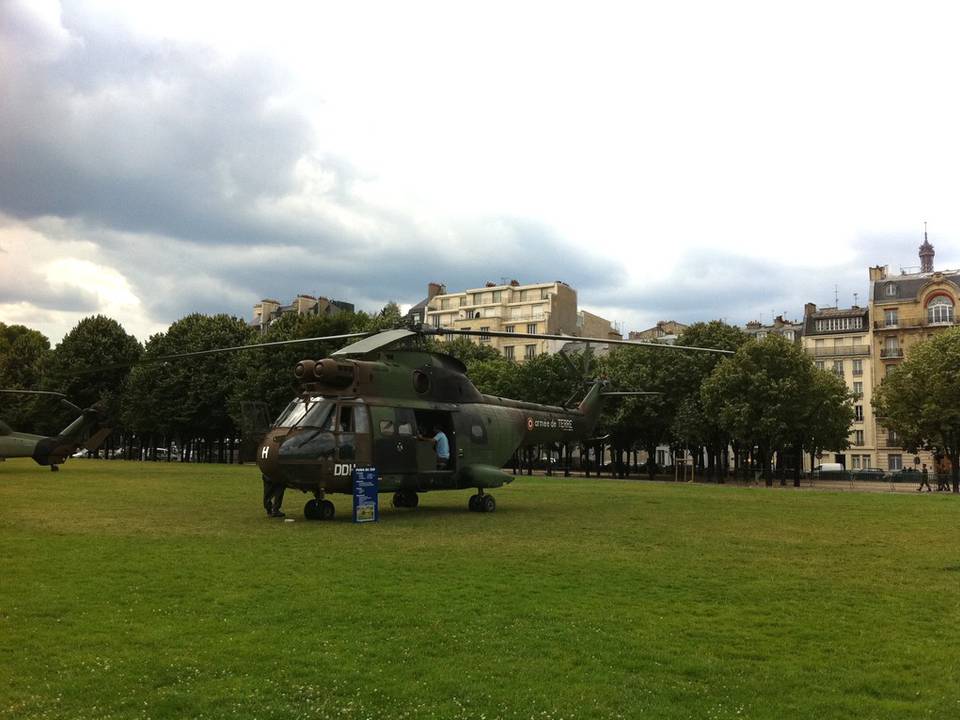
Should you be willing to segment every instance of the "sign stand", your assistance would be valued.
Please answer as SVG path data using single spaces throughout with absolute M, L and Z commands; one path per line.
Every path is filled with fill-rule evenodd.
M 352 473 L 353 485 L 353 523 L 377 522 L 379 518 L 378 500 L 379 478 L 376 468 L 372 467 L 365 468 L 355 468 Z

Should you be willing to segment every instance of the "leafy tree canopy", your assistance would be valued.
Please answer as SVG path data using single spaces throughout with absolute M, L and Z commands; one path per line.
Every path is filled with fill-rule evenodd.
M 935 448 L 949 457 L 951 462 L 954 492 L 960 492 L 960 328 L 951 328 L 912 348 L 903 363 L 891 374 L 886 377 L 874 395 L 873 403 L 881 422 L 901 435 L 905 446 Z

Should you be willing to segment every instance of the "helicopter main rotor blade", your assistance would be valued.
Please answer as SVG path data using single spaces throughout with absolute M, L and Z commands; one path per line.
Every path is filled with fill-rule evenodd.
M 78 412 L 83 413 L 82 409 L 67 399 L 67 396 L 62 393 L 51 391 L 25 390 L 15 390 L 1 389 L 0 393 L 9 394 L 22 394 L 48 396 L 58 398 L 60 402 Z
M 188 358 L 254 349 L 298 344 L 370 336 L 373 332 L 361 332 L 327 336 L 323 336 L 276 341 L 180 353 L 176 353 L 144 358 L 131 363 L 117 363 L 79 370 L 68 374 L 73 375 L 85 375 L 105 371 Z
M 657 395 L 663 395 L 663 392 L 655 391 L 606 391 L 601 393 L 602 396 L 634 396 Z
M 548 340 L 559 340 L 569 342 L 573 342 L 605 344 L 628 346 L 649 347 L 662 349 L 685 350 L 707 352 L 733 355 L 734 351 L 721 349 L 631 340 L 622 340 L 547 334 L 520 333 L 500 331 L 484 331 L 462 330 L 438 327 L 424 327 L 419 331 L 425 335 L 445 336 L 443 335 L 481 337 L 522 338 Z

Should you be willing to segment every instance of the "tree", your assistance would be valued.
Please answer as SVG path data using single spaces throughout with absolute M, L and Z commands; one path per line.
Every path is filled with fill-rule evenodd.
M 622 398 L 607 405 L 601 418 L 601 430 L 609 431 L 616 453 L 627 451 L 635 444 L 646 451 L 648 456 L 648 474 L 653 477 L 655 470 L 655 455 L 657 446 L 669 441 L 678 407 L 682 399 L 681 385 L 677 371 L 677 351 L 666 349 L 618 347 L 601 359 L 600 368 L 617 390 L 656 392 L 660 394 Z
M 809 358 L 793 344 L 778 336 L 770 336 L 762 341 L 744 343 L 735 355 L 721 362 L 703 385 L 701 392 L 705 411 L 715 415 L 720 426 L 740 445 L 756 451 L 766 484 L 771 485 L 770 465 L 775 453 L 800 452 L 804 444 L 815 438 L 830 437 L 844 447 L 847 440 L 835 437 L 837 426 L 845 426 L 844 436 L 848 432 L 853 413 L 845 386 L 820 375 Z M 828 423 L 821 415 L 825 407 L 833 409 Z
M 237 409 L 232 408 L 229 402 L 243 378 L 243 369 L 235 356 L 224 354 L 212 354 L 198 357 L 142 364 L 134 368 L 130 376 L 130 390 L 124 398 L 123 417 L 128 426 L 142 434 L 160 433 L 167 437 L 178 437 L 182 444 L 196 438 L 202 438 L 210 444 L 213 440 L 235 436 Z M 253 332 L 242 319 L 221 314 L 212 316 L 191 314 L 173 323 L 167 332 L 153 335 L 147 343 L 144 361 L 163 355 L 193 352 L 248 344 Z
M 717 416 L 705 411 L 700 388 L 716 367 L 726 356 L 718 353 L 685 352 L 677 353 L 676 360 L 682 398 L 674 424 L 673 435 L 694 452 L 695 457 L 700 457 L 700 446 L 707 449 L 707 475 L 712 477 L 718 474 L 722 482 L 728 463 L 724 458 L 732 439 L 718 422 Z M 686 328 L 677 340 L 678 345 L 737 351 L 750 337 L 738 328 L 718 320 L 705 323 L 695 323 Z
M 960 328 L 952 328 L 912 348 L 904 362 L 891 374 L 885 378 L 874 395 L 873 402 L 877 415 L 885 425 L 902 436 L 904 446 L 915 448 L 924 447 L 941 451 L 950 459 L 953 491 L 960 492 Z
M 127 333 L 118 321 L 101 315 L 83 318 L 53 350 L 45 383 L 48 389 L 65 393 L 71 401 L 85 408 L 97 404 L 104 409 L 109 417 L 114 419 L 119 415 L 121 401 L 131 365 L 139 359 L 142 353 L 142 347 L 135 337 Z M 62 423 L 70 415 L 66 412 L 61 414 L 59 419 Z M 96 372 L 78 372 L 93 368 Z
M 0 322 L 0 389 L 40 389 L 43 374 L 51 354 L 49 340 L 41 333 L 21 325 L 6 325 Z M 43 415 L 49 415 L 50 401 L 39 401 L 35 396 L 3 395 L 1 407 L 4 420 L 17 430 L 28 432 L 46 430 Z

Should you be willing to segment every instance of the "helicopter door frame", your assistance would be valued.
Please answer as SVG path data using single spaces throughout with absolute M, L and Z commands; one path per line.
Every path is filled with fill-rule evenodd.
M 425 436 L 431 426 L 439 426 L 447 437 L 449 446 L 450 456 L 446 472 L 455 472 L 458 467 L 458 458 L 456 436 L 456 430 L 453 416 L 453 412 L 444 410 L 415 410 L 418 435 Z M 435 464 L 436 458 L 436 450 L 432 443 L 420 443 L 424 447 L 418 451 L 418 466 L 422 467 L 426 466 L 432 471 L 436 472 L 435 465 L 427 466 L 426 456 L 430 456 Z

